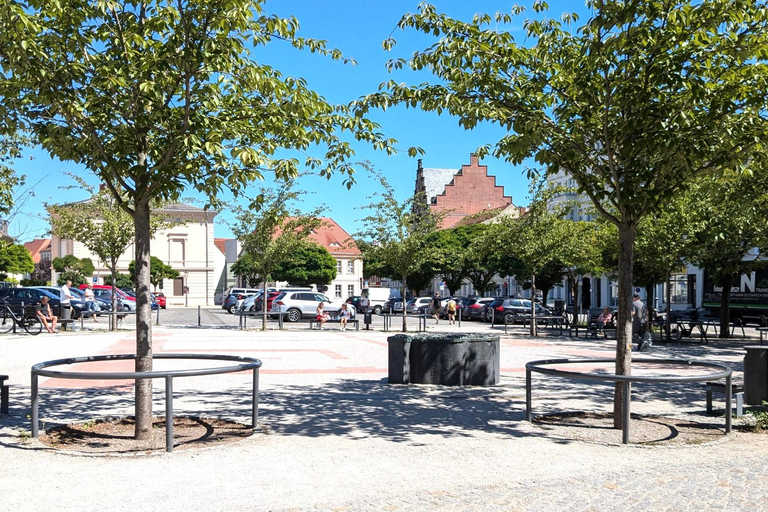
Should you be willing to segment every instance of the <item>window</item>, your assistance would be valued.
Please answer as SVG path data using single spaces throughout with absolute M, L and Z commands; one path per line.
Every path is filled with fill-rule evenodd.
M 687 274 L 672 274 L 670 280 L 671 304 L 689 304 L 688 287 L 688 278 Z
M 335 286 L 335 298 L 341 298 L 342 296 L 342 285 L 338 284 L 336 285 Z
M 355 272 L 354 264 L 354 260 L 349 260 L 347 263 L 347 273 L 350 274 L 354 274 Z
M 341 262 L 340 260 L 336 260 L 336 264 L 337 274 L 341 274 L 342 271 Z
M 354 285 L 348 285 L 348 296 L 352 296 L 355 294 L 354 291 Z

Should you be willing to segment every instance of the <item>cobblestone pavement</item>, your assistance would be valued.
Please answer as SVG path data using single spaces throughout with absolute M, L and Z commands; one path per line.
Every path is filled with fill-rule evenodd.
M 4 510 L 78 510 L 96 508 L 111 510 L 273 510 L 277 511 L 544 510 L 764 510 L 768 497 L 768 435 L 734 433 L 713 443 L 676 446 L 605 445 L 558 438 L 524 421 L 524 364 L 529 360 L 558 357 L 611 357 L 616 341 L 515 335 L 502 338 L 502 384 L 489 388 L 454 388 L 387 385 L 387 334 L 379 331 L 248 331 L 175 327 L 169 323 L 154 332 L 155 352 L 222 353 L 262 358 L 260 429 L 246 441 L 206 449 L 151 456 L 85 457 L 57 453 L 25 437 L 29 427 L 29 369 L 34 363 L 63 357 L 132 352 L 132 332 L 107 333 L 89 328 L 86 332 L 0 337 L 0 373 L 11 375 L 12 414 L 0 416 L 0 504 Z M 49 379 L 41 381 L 41 416 L 49 425 L 133 412 L 130 387 L 110 387 L 105 383 Z M 218 416 L 249 422 L 249 377 L 242 374 L 176 379 L 174 407 L 178 414 Z M 722 433 L 723 419 L 704 416 L 704 392 L 697 385 L 638 386 L 632 412 L 681 416 L 709 422 Z M 611 410 L 611 387 L 536 377 L 533 411 Z M 719 361 L 741 372 L 744 339 L 720 343 L 658 346 L 649 356 Z M 163 414 L 163 384 L 156 382 L 155 413 Z M 488 332 L 487 324 L 464 324 L 462 331 Z M 440 331 L 457 328 L 438 324 Z

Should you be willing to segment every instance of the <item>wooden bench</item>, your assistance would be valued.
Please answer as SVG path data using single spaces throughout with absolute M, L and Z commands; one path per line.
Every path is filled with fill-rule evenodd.
M 347 325 L 354 324 L 357 331 L 359 331 L 359 321 L 357 318 L 348 319 Z M 311 318 L 309 322 L 310 329 L 314 329 L 314 323 L 320 324 L 316 318 Z M 340 319 L 336 318 L 327 320 L 324 324 L 333 323 L 341 323 Z
M 0 375 L 0 414 L 9 414 L 9 385 L 4 382 L 10 377 L 7 375 Z
M 712 403 L 713 393 L 725 395 L 725 384 L 721 382 L 708 382 L 705 384 L 706 396 L 706 406 L 707 414 L 712 414 L 713 410 Z M 731 390 L 732 394 L 736 399 L 736 416 L 741 417 L 743 413 L 743 385 L 737 384 L 731 384 Z

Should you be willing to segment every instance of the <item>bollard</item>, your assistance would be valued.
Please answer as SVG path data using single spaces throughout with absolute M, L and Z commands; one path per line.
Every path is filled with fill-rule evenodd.
M 161 307 L 160 309 L 159 305 L 156 311 L 156 325 L 160 325 L 160 311 Z
M 201 307 L 202 306 L 198 305 L 198 327 L 202 326 L 201 325 Z

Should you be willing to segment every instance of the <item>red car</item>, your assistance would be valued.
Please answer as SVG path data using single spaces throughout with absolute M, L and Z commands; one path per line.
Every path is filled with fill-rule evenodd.
M 165 293 L 152 293 L 152 295 L 159 307 L 163 309 L 166 309 L 166 298 L 164 294 Z

